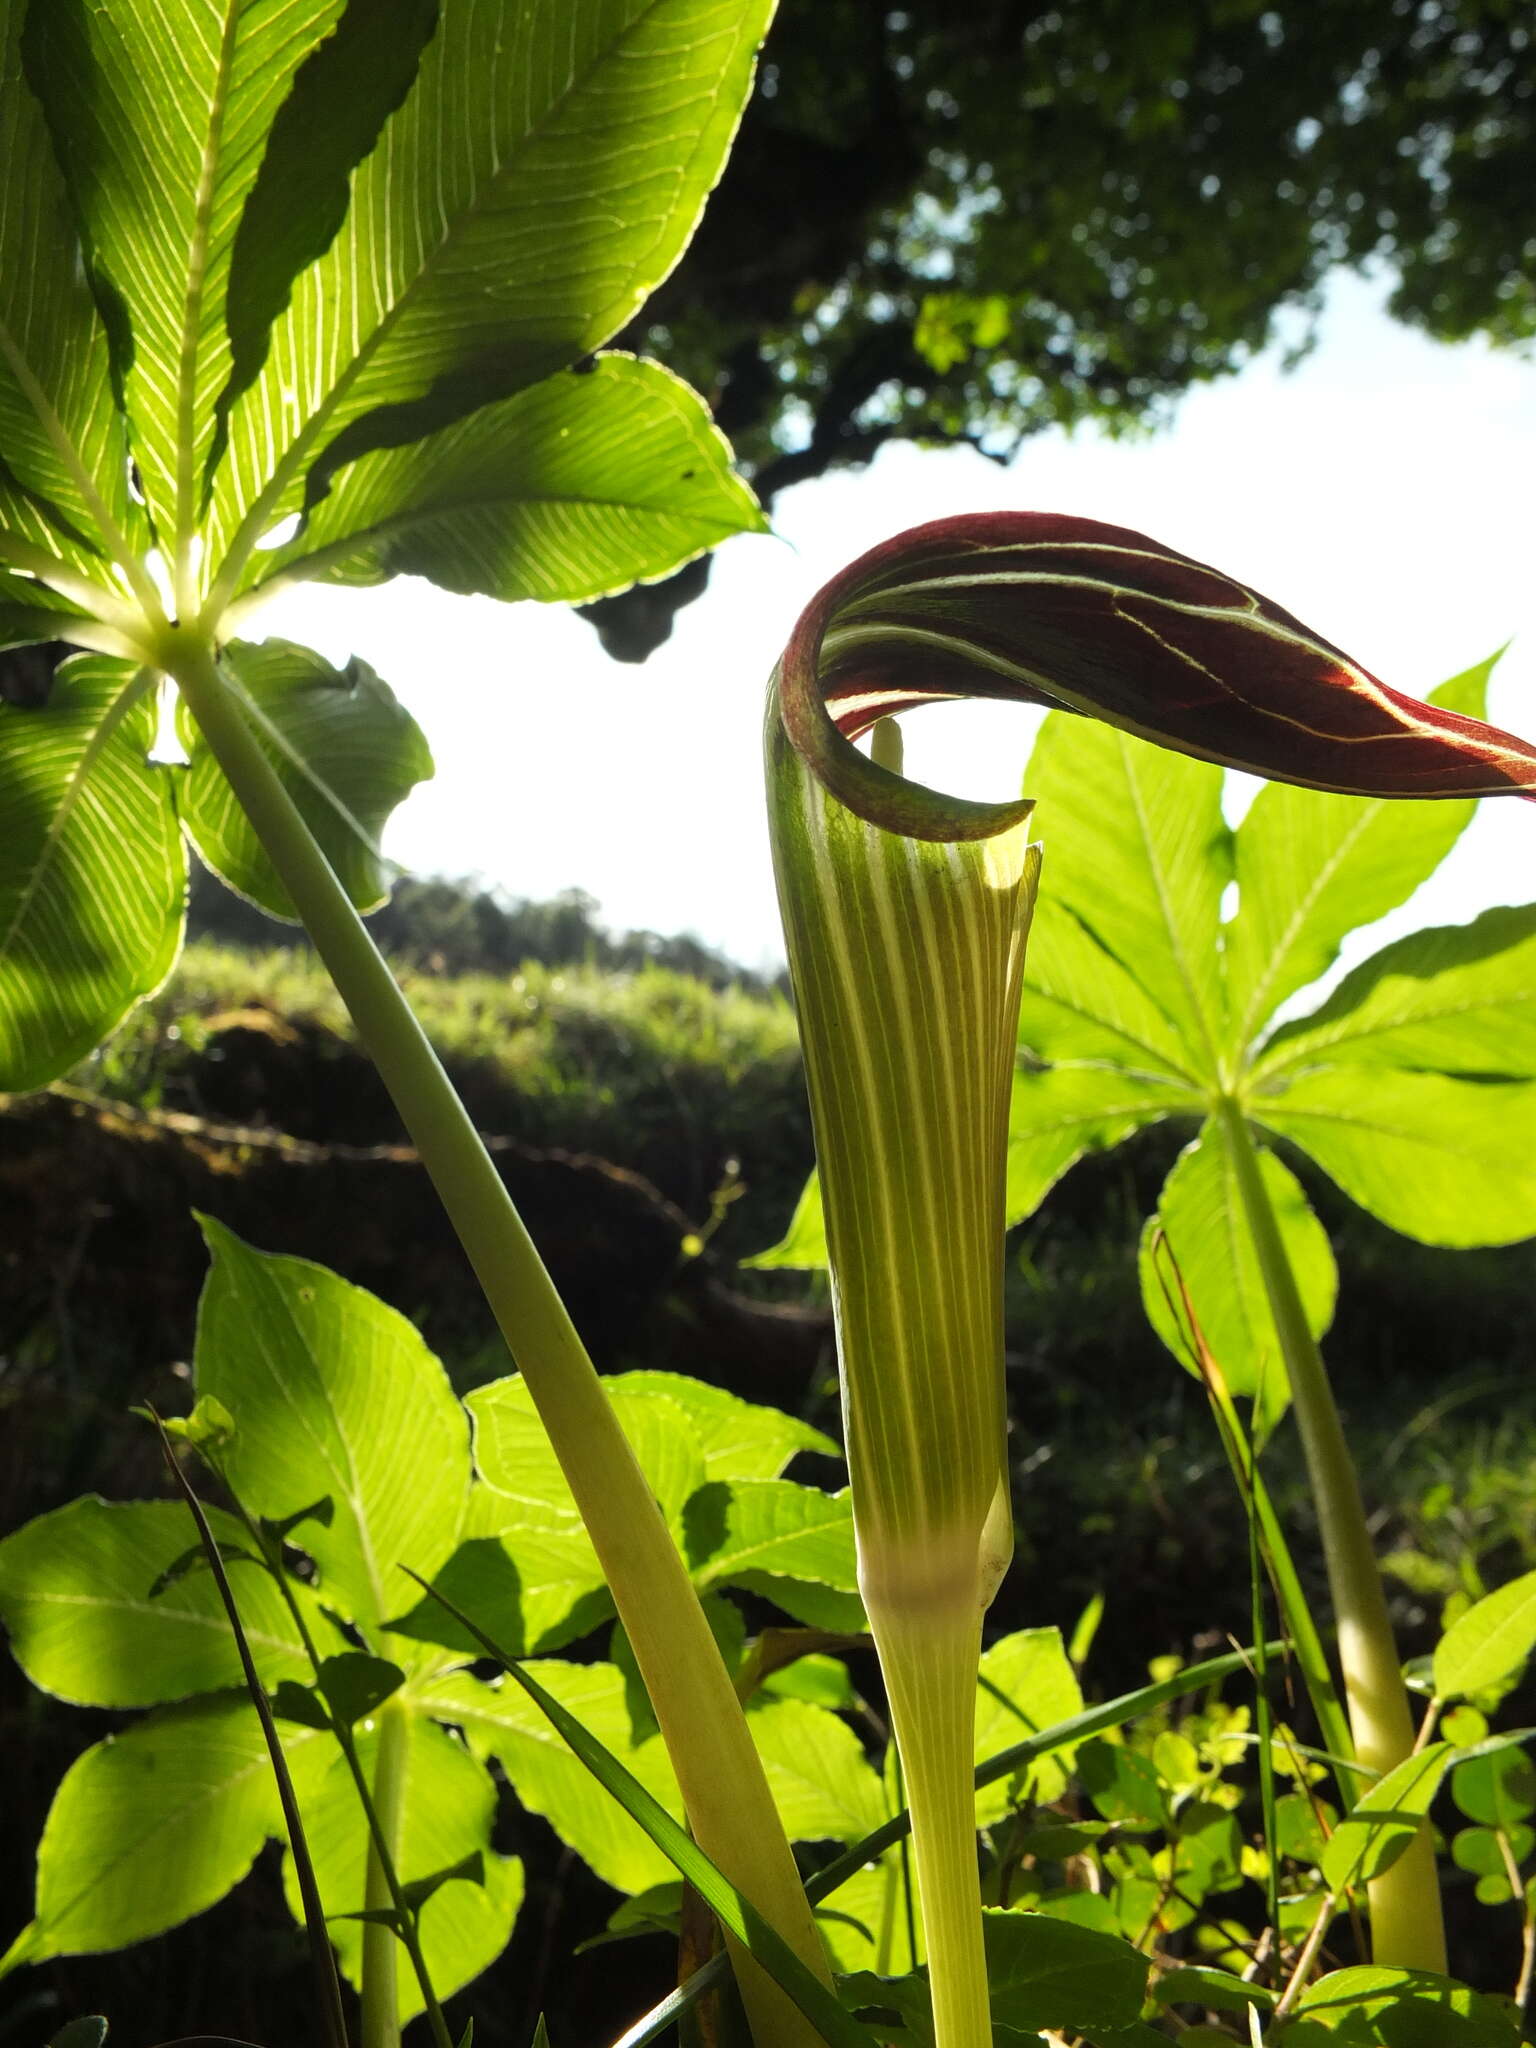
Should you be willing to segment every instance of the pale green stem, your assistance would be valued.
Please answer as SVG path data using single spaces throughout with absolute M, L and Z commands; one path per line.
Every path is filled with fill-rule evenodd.
M 980 1588 L 975 1598 L 920 1614 L 901 1603 L 866 1603 L 886 1685 L 911 1816 L 919 1905 L 933 1999 L 936 2048 L 990 2048 L 992 2036 L 976 1842 L 974 1768 L 976 1676 L 981 1644 Z
M 1248 1230 L 1256 1251 L 1286 1368 L 1317 1512 L 1337 1630 L 1340 1665 L 1357 1761 L 1384 1775 L 1410 1755 L 1414 1746 L 1413 1720 L 1355 1469 L 1324 1365 L 1310 1328 L 1241 1104 L 1223 1097 L 1218 1110 L 1219 1127 L 1234 1172 Z M 1369 1887 L 1373 1959 L 1377 1965 L 1446 1971 L 1446 1955 L 1438 1882 L 1428 1829 L 1420 1827 L 1406 1853 Z
M 830 1986 L 828 1961 L 742 1710 L 688 1572 L 574 1326 L 481 1140 L 408 1003 L 260 745 L 207 648 L 189 635 L 172 635 L 160 653 L 297 909 L 394 1101 L 475 1271 L 554 1447 L 609 1584 L 673 1763 L 696 1840 L 808 1966 Z M 809 2048 L 820 2037 L 786 1997 L 748 1958 L 736 1957 L 742 1993 L 759 2047 Z
M 392 1925 L 371 1921 L 363 1922 L 361 2016 L 361 2048 L 398 2048 L 400 2036 L 398 1989 L 399 1940 Z M 379 1735 L 374 1768 L 372 1802 L 380 1833 L 392 1863 L 398 1868 L 402 1841 L 410 1732 L 409 1709 L 396 1697 L 377 1710 Z M 374 1841 L 369 1838 L 364 1905 L 368 1911 L 390 1910 L 394 1903 L 389 1877 Z

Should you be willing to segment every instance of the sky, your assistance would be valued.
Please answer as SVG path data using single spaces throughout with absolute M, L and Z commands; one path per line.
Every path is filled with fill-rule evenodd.
M 774 536 L 740 536 L 719 551 L 705 598 L 680 612 L 672 639 L 641 667 L 605 657 L 591 628 L 567 608 L 456 597 L 411 578 L 365 592 L 307 586 L 278 597 L 250 630 L 302 640 L 338 662 L 356 653 L 390 683 L 427 732 L 438 771 L 395 815 L 385 850 L 410 871 L 474 877 L 536 899 L 576 886 L 595 896 L 610 927 L 693 933 L 751 968 L 783 960 L 763 818 L 760 758 L 765 681 L 800 609 L 837 568 L 893 532 L 945 514 L 1004 508 L 1070 512 L 1141 530 L 1260 589 L 1394 686 L 1418 696 L 1510 640 L 1490 690 L 1494 722 L 1536 737 L 1536 573 L 1531 479 L 1536 476 L 1536 361 L 1473 344 L 1438 346 L 1388 318 L 1384 285 L 1342 275 L 1330 290 L 1315 348 L 1294 371 L 1281 368 L 1281 342 L 1234 377 L 1191 394 L 1168 430 L 1130 442 L 1056 432 L 1033 438 L 1007 470 L 970 451 L 888 447 L 870 468 L 802 484 L 776 501 Z M 1455 852 L 1411 905 L 1350 946 L 1344 965 L 1402 929 L 1465 919 L 1493 903 L 1536 899 L 1530 807 L 1508 800 L 1486 802 Z M 978 798 L 1017 794 L 1039 713 L 1001 706 L 936 707 L 905 718 L 908 771 L 926 782 Z M 1227 808 L 1237 817 L 1253 787 L 1232 776 Z

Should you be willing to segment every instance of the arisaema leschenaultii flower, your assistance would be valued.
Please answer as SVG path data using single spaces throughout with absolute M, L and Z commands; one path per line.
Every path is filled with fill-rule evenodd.
M 772 682 L 767 725 L 767 771 L 775 863 L 804 1045 L 829 1249 L 862 1590 L 881 1658 L 908 1789 L 939 2048 L 979 2048 L 989 2037 L 970 1776 L 974 1677 L 983 1616 L 1010 1558 L 1001 1308 L 1006 1124 L 1025 943 L 1041 861 L 1029 838 L 1030 799 L 981 805 L 906 781 L 884 720 L 906 709 L 971 696 L 1064 708 L 1208 760 L 1310 787 L 1383 798 L 1536 793 L 1536 747 L 1487 725 L 1400 695 L 1262 595 L 1142 535 L 1083 519 L 1025 512 L 946 519 L 899 535 L 856 561 L 823 589 L 799 620 Z M 1353 1738 L 1361 1761 L 1385 1771 L 1407 1753 L 1413 1734 L 1357 1486 L 1326 1380 L 1302 1320 L 1310 1358 L 1283 1344 L 1325 1540 Z M 1371 1888 L 1377 1960 L 1443 1969 L 1438 1903 L 1426 1840 Z M 1284 1261 L 1265 1274 L 1282 1339 L 1288 1315 Z M 874 728 L 869 756 L 852 742 Z

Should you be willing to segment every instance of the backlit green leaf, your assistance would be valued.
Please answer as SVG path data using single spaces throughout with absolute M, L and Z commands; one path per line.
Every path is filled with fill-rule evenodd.
M 512 1532 L 504 1536 L 468 1537 L 431 1582 L 482 1629 L 516 1655 L 546 1654 L 587 1633 L 612 1615 L 613 1605 L 591 1544 L 583 1530 L 518 1530 L 508 1499 L 478 1484 L 472 1491 L 466 1530 L 477 1525 L 477 1504 L 486 1499 L 502 1503 L 501 1524 Z M 392 1632 L 477 1656 L 475 1640 L 437 1598 L 425 1595 L 389 1625 Z
M 1268 782 L 1260 789 L 1236 834 L 1236 872 L 1242 909 L 1228 929 L 1226 963 L 1236 1041 L 1249 1043 L 1285 998 L 1327 972 L 1347 934 L 1403 903 L 1438 866 L 1470 821 L 1476 803 L 1456 800 L 1419 804 L 1344 796 Z M 1488 678 L 1499 657 L 1495 655 L 1432 692 L 1430 701 L 1468 717 L 1484 717 Z
M 517 1375 L 474 1390 L 465 1403 L 475 1423 L 475 1464 L 484 1482 L 516 1507 L 504 1527 L 575 1530 L 581 1526 L 576 1505 L 524 1381 Z M 623 1375 L 608 1379 L 605 1387 L 633 1450 L 668 1520 L 674 1522 L 705 1476 L 703 1447 L 685 1408 L 669 1391 L 654 1384 L 630 1390 Z
M 452 591 L 487 594 L 505 600 L 580 601 L 658 576 L 735 533 L 764 524 L 750 492 L 730 468 L 729 451 L 699 396 L 657 364 L 610 353 L 583 372 L 555 376 L 418 442 L 365 455 L 339 473 L 296 540 L 276 555 L 255 557 L 252 581 L 285 572 L 343 583 L 372 583 L 397 573 L 422 575 Z
M 793 1841 L 835 1840 L 846 1843 L 858 1840 L 882 1822 L 888 1812 L 880 1779 L 853 1730 L 833 1712 L 801 1700 L 759 1699 L 749 1712 L 749 1724 L 787 1833 Z
M 561 1838 L 605 1881 L 630 1894 L 669 1880 L 674 1873 L 670 1862 L 592 1777 L 533 1702 L 510 1678 L 487 1684 L 463 1671 L 429 1680 L 420 1693 L 423 1709 L 461 1727 L 474 1754 L 497 1758 L 523 1805 L 547 1818 Z M 610 1664 L 575 1665 L 541 1658 L 532 1666 L 539 1681 L 677 1817 L 682 1816 L 681 1800 L 659 1736 L 634 1746 L 622 1672 Z
M 849 1494 L 830 1495 L 782 1480 L 711 1482 L 694 1493 L 684 1512 L 683 1524 L 687 1553 L 696 1582 L 701 1588 L 738 1582 L 749 1572 L 759 1579 L 808 1580 L 849 1594 L 857 1592 L 857 1571 Z
M 840 1447 L 822 1431 L 775 1406 L 749 1402 L 707 1382 L 679 1374 L 646 1370 L 626 1373 L 608 1381 L 629 1394 L 660 1393 L 683 1409 L 702 1449 L 707 1480 L 749 1480 L 778 1478 L 793 1456 L 804 1450 L 840 1459 Z
M 1004 1750 L 1081 1712 L 1083 1703 L 1080 1685 L 1064 1650 L 1059 1629 L 1050 1627 L 1019 1631 L 997 1641 L 984 1652 L 979 1666 L 975 1731 L 975 1755 L 978 1768 Z M 1067 1780 L 1067 1756 L 1043 1758 L 1022 1770 L 1016 1778 L 996 1780 L 977 1793 L 977 1826 L 992 1826 L 1026 1797 L 1048 1802 L 1061 1796 Z
M 1177 1029 L 1137 977 L 1144 946 L 1121 958 L 1105 947 L 1083 921 L 1046 884 L 1031 927 L 1019 1036 L 1021 1047 L 1037 1061 L 1106 1064 L 1157 1082 L 1192 1082 L 1201 1074 L 1204 1054 Z
M 54 1800 L 39 1850 L 34 1957 L 125 1948 L 178 1924 L 221 1899 L 245 1874 L 265 1840 L 282 1828 L 269 1755 L 255 1713 L 243 1697 L 223 1695 L 162 1710 L 87 1751 L 66 1775 Z M 300 1730 L 294 1747 L 320 1739 Z
M 18 1662 L 37 1687 L 78 1704 L 119 1708 L 164 1702 L 243 1683 L 241 1666 L 216 1584 L 208 1571 L 188 1571 L 154 1599 L 149 1589 L 186 1548 L 193 1526 L 181 1503 L 150 1501 L 110 1503 L 89 1495 L 31 1521 L 0 1544 L 0 1606 Z M 227 1565 L 247 1637 L 264 1682 L 310 1674 L 303 1643 L 280 1592 L 264 1568 L 235 1561 Z M 216 1540 L 231 1547 L 245 1538 L 235 1518 L 211 1507 L 206 1509 Z M 327 1645 L 331 1634 L 303 1587 L 295 1589 L 310 1608 L 309 1625 Z
M 0 183 L 0 439 L 7 475 L 0 483 L 0 510 L 5 524 L 29 542 L 55 548 L 71 563 L 89 570 L 95 554 L 110 546 L 110 526 L 129 523 L 127 454 L 113 400 L 107 338 L 80 263 L 79 238 L 42 112 L 22 72 L 21 43 L 28 6 L 21 0 L 0 3 L 0 131 L 5 135 L 5 177 Z M 37 500 L 56 509 L 60 523 L 52 528 L 38 508 Z M 34 19 L 51 10 L 31 8 Z
M 1174 1114 L 1199 1113 L 1199 1100 L 1183 1088 L 1112 1065 L 1064 1063 L 1041 1071 L 1021 1070 L 1014 1075 L 1007 1152 L 1007 1218 L 1012 1224 L 1033 1213 L 1060 1176 L 1086 1154 L 1114 1147 L 1138 1129 Z
M 497 1792 L 483 1765 L 447 1732 L 418 1716 L 410 1717 L 397 1869 L 405 1884 L 445 1870 L 478 1853 L 482 1858 L 483 1884 L 459 1879 L 436 1886 L 420 1910 L 420 1932 L 429 1973 L 440 1997 L 446 1997 L 486 1969 L 505 1948 L 523 1893 L 523 1868 L 517 1858 L 498 1855 L 489 1846 Z M 364 1910 L 368 1837 L 355 1786 L 335 1743 L 326 1741 L 305 1752 L 294 1774 L 307 1838 L 342 1969 L 354 1985 L 360 1982 L 363 1928 L 356 1920 L 335 1917 Z M 401 2021 L 422 2011 L 419 1988 L 402 1948 L 396 1949 Z M 357 1743 L 365 1769 L 372 1771 L 378 1742 L 377 1730 L 360 1730 Z M 285 1861 L 285 1889 L 296 1920 L 302 1915 L 290 1858 Z
M 1303 1992 L 1282 2037 L 1287 2048 L 1310 2048 L 1310 2044 L 1352 2044 L 1352 2048 L 1515 2048 L 1520 2036 L 1519 2018 L 1512 2001 L 1501 1995 L 1477 1991 L 1445 1977 L 1418 1970 L 1359 1966 L 1327 1973 Z
M 1199 1366 L 1190 1344 L 1180 1278 L 1196 1321 L 1230 1391 L 1255 1401 L 1258 1438 L 1266 1437 L 1290 1404 L 1288 1379 L 1257 1254 L 1246 1225 L 1235 1171 L 1217 1128 L 1209 1123 L 1179 1158 L 1164 1185 L 1157 1212 L 1143 1231 L 1139 1261 L 1143 1305 L 1154 1328 L 1180 1363 L 1198 1378 Z M 1293 1174 L 1270 1150 L 1259 1150 L 1260 1168 L 1313 1336 L 1320 1337 L 1331 1323 L 1337 1289 L 1337 1270 L 1328 1238 Z M 1166 1242 L 1156 1249 L 1159 1230 Z
M 779 1242 L 743 1262 L 747 1267 L 762 1270 L 826 1270 L 828 1263 L 824 1211 L 818 1174 L 813 1171 L 806 1181 L 785 1235 Z
M 167 775 L 146 762 L 155 731 L 153 698 L 133 691 L 134 670 L 129 663 L 94 655 L 72 658 L 59 670 L 47 706 L 31 710 L 0 702 L 0 1090 L 41 1087 L 84 1057 L 169 971 L 181 942 L 186 866 Z
M 1472 1082 L 1424 1072 L 1339 1065 L 1275 1078 L 1250 1099 L 1251 1114 L 1263 1125 L 1300 1146 L 1354 1199 L 1393 1228 L 1425 1242 L 1453 1246 L 1506 1243 L 1536 1235 L 1536 1161 L 1528 1138 L 1536 1115 L 1536 1083 Z
M 1490 909 L 1465 926 L 1428 928 L 1392 943 L 1353 971 L 1313 1015 L 1281 1028 L 1256 1061 L 1256 1073 L 1266 1078 L 1323 1064 L 1346 1063 L 1355 1070 L 1376 1065 L 1515 1079 L 1536 1078 L 1536 905 Z M 1374 1087 L 1374 1077 L 1361 1075 L 1360 1085 Z
M 1335 1829 L 1320 1859 L 1320 1870 L 1329 1888 L 1337 1893 L 1368 1882 L 1392 1864 L 1413 1839 L 1419 1817 L 1427 1814 L 1453 1755 L 1453 1744 L 1441 1741 L 1424 1747 L 1372 1785 Z
M 1025 789 L 1037 800 L 1036 827 L 1050 845 L 1049 897 L 1072 912 L 1105 949 L 1129 964 L 1184 1043 L 1210 1065 L 1226 1034 L 1219 948 L 1221 899 L 1232 874 L 1232 837 L 1221 814 L 1222 771 L 1211 765 L 1168 752 L 1085 718 L 1053 713 L 1043 724 L 1025 776 Z
M 1440 1697 L 1450 1699 L 1474 1693 L 1517 1674 L 1536 1647 L 1536 1572 L 1526 1573 L 1473 1604 L 1448 1630 L 1434 1649 L 1434 1688 Z
M 328 1493 L 336 1505 L 331 1526 L 307 1522 L 299 1534 L 319 1568 L 324 1599 L 344 1611 L 376 1644 L 384 1617 L 398 1612 L 409 1583 L 395 1568 L 404 1563 L 430 1578 L 456 1547 L 470 1483 L 465 1417 L 441 1367 L 411 1324 L 377 1298 L 307 1261 L 259 1253 L 209 1218 L 202 1222 L 214 1262 L 200 1305 L 195 1365 L 198 1390 L 220 1398 L 235 1418 L 236 1432 L 224 1455 L 225 1473 L 249 1510 L 279 1517 Z
M 53 131 L 83 224 L 96 291 L 109 312 L 140 477 L 167 556 L 190 536 L 213 426 L 214 401 L 229 370 L 229 344 L 223 311 L 231 253 L 243 205 L 258 174 L 268 129 L 310 47 L 333 28 L 344 0 L 209 0 L 50 0 L 31 10 L 28 64 L 48 103 Z
M 300 507 L 304 476 L 324 450 L 332 467 L 369 449 L 410 440 L 537 381 L 603 342 L 631 316 L 685 246 L 733 133 L 769 8 L 763 0 L 597 0 L 575 12 L 561 0 L 478 0 L 446 8 L 412 90 L 353 179 L 351 208 L 329 251 L 298 278 L 258 380 L 235 405 L 215 505 L 222 531 L 253 506 L 252 538 Z
M 388 879 L 377 841 L 389 816 L 415 785 L 433 773 L 431 754 L 416 722 L 366 663 L 353 659 L 341 671 L 295 643 L 275 640 L 262 643 L 232 642 L 223 651 L 223 663 L 233 672 L 267 753 L 357 908 L 369 912 L 388 899 Z M 183 720 L 191 765 L 180 804 L 187 829 L 202 856 L 227 882 L 275 916 L 294 919 L 294 907 L 208 746 L 188 719 Z

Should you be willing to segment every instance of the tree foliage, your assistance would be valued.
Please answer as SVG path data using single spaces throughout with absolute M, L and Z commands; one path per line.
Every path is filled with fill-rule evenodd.
M 1527 343 L 1536 332 L 1528 193 L 1536 166 L 1536 107 L 1529 22 L 1504 0 L 1359 0 L 1323 8 L 1285 0 L 1098 0 L 1091 7 L 1008 0 L 912 0 L 898 9 L 852 0 L 782 0 L 737 146 L 691 251 L 628 334 L 706 391 L 765 503 L 786 486 L 871 457 L 890 439 L 971 444 L 1005 459 L 1042 428 L 1092 422 L 1117 432 L 1163 421 L 1191 386 L 1231 372 L 1270 339 L 1282 307 L 1316 308 L 1330 269 L 1381 263 L 1394 275 L 1393 313 L 1439 339 Z M 707 571 L 695 562 L 670 583 L 593 607 L 611 653 L 639 660 L 668 632 L 673 609 L 699 593 Z

